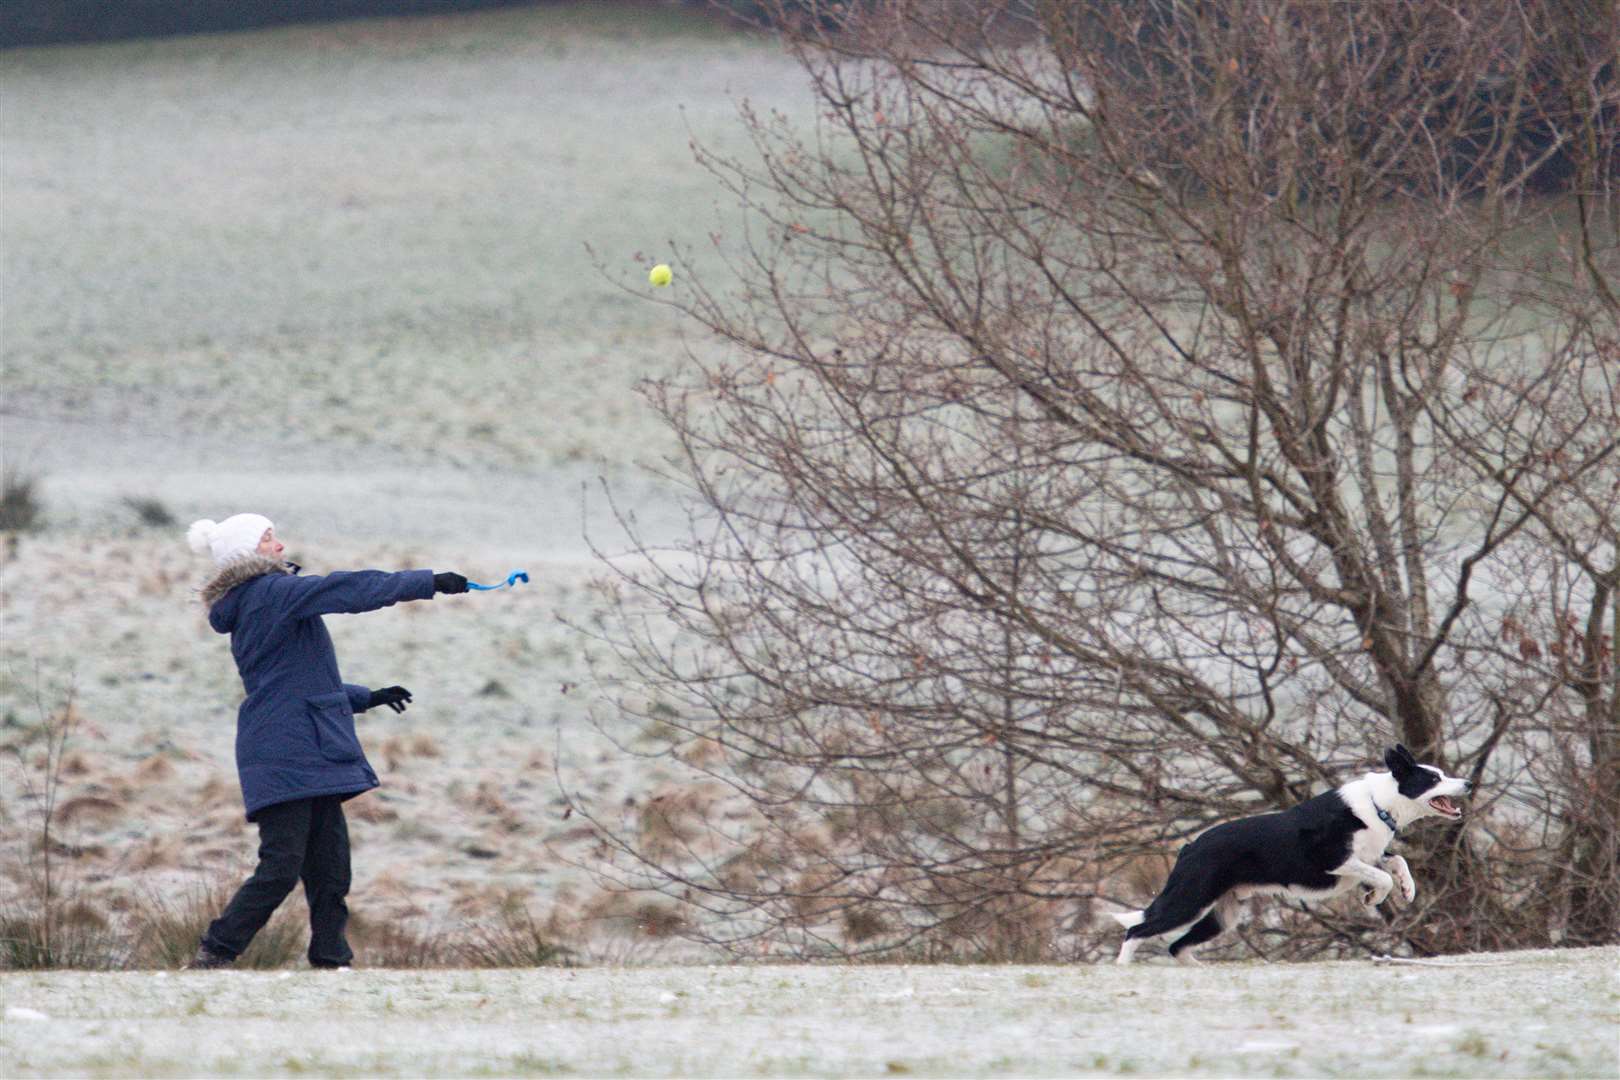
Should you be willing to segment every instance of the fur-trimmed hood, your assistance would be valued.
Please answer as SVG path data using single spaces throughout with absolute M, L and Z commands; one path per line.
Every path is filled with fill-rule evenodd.
M 296 573 L 298 568 L 292 564 L 253 554 L 234 560 L 221 568 L 200 587 L 199 593 L 204 606 L 210 608 L 238 585 L 261 576 L 274 573 L 289 574 Z

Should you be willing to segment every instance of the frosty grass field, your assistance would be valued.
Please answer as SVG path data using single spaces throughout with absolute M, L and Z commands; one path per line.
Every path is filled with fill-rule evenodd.
M 594 739 L 589 716 L 614 724 L 588 686 L 592 647 L 558 622 L 591 620 L 593 568 L 582 533 L 613 542 L 600 499 L 581 502 L 580 485 L 602 475 L 655 532 L 678 520 L 669 492 L 635 471 L 669 445 L 633 392 L 637 379 L 669 371 L 689 342 L 668 310 L 634 298 L 673 237 L 702 250 L 736 216 L 689 158 L 687 134 L 735 148 L 734 99 L 809 115 L 799 72 L 768 46 L 664 9 L 563 4 L 442 19 L 394 20 L 7 53 L 3 75 L 3 448 L 5 465 L 37 477 L 45 524 L 1 556 L 0 743 L 11 744 L 72 686 L 80 721 L 63 770 L 60 885 L 109 918 L 134 897 L 237 882 L 253 856 L 230 758 L 237 677 L 191 599 L 203 571 L 180 540 L 185 521 L 248 508 L 269 514 L 309 568 L 427 565 L 489 580 L 524 565 L 535 584 L 506 594 L 331 622 L 347 677 L 416 691 L 409 714 L 363 717 L 361 731 L 385 786 L 354 804 L 355 915 L 446 932 L 515 898 L 574 932 L 581 970 L 0 974 L 0 1075 L 579 1074 L 583 1075 L 1616 1075 L 1617 949 L 1470 957 L 1459 970 L 1368 963 L 1103 967 L 624 967 L 674 955 L 595 889 L 589 832 L 563 819 L 557 767 L 578 797 L 615 808 L 672 780 Z M 37 823 L 9 753 L 0 774 L 0 903 L 20 896 L 19 858 Z M 128 499 L 159 503 L 181 526 L 144 526 Z M 657 732 L 620 731 L 642 750 L 657 749 Z
M 1 983 L 7 1017 L 0 1038 L 0 1074 L 265 1075 L 940 1075 L 1543 1076 L 1614 1077 L 1620 1069 L 1620 988 L 1615 977 L 1620 948 L 1469 957 L 1469 967 L 1381 966 L 1369 961 L 1282 965 L 1006 967 L 920 966 L 706 966 L 518 971 L 47 974 L 6 976 Z
M 1618 948 L 1469 957 L 1470 967 L 1382 966 L 1366 961 L 1289 965 L 1231 964 L 1202 967 L 708 966 L 517 971 L 46 974 L 5 976 L 1 984 L 7 1016 L 0 1044 L 2 1074 L 285 1075 L 902 1075 L 1615 1076 L 1620 1069 Z

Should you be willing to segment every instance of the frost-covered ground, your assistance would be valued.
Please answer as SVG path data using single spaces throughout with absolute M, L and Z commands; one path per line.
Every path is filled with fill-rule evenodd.
M 1016 967 L 902 966 L 749 966 L 469 972 L 23 974 L 0 976 L 6 1019 L 0 1038 L 0 1073 L 7 1075 L 398 1075 L 785 1076 L 979 1075 L 1612 1077 L 1620 1073 L 1620 948 L 1473 956 L 1446 967 L 1381 966 L 1365 961 L 1278 965 Z
M 516 897 L 544 913 L 591 914 L 590 841 L 578 818 L 563 820 L 558 764 L 598 809 L 645 798 L 663 778 L 594 737 L 587 713 L 614 719 L 591 690 L 591 642 L 561 625 L 593 621 L 588 533 L 610 548 L 620 544 L 598 478 L 657 535 L 678 521 L 673 495 L 639 468 L 669 450 L 668 437 L 634 391 L 639 380 L 670 371 L 689 345 L 674 314 L 651 300 L 645 268 L 678 241 L 702 254 L 739 216 L 692 160 L 688 139 L 738 150 L 737 101 L 804 114 L 809 99 L 799 69 L 766 39 L 734 34 L 703 15 L 661 6 L 569 3 L 452 16 L 295 26 L 257 32 L 8 51 L 0 68 L 0 297 L 0 459 L 35 482 L 44 524 L 0 552 L 0 906 L 24 888 L 20 853 L 38 834 L 37 808 L 10 749 L 25 743 L 24 770 L 39 761 L 34 726 L 73 690 L 80 723 L 68 748 L 58 801 L 59 885 L 108 918 L 136 897 L 241 880 L 256 842 L 243 820 L 232 759 L 234 711 L 241 692 L 224 640 L 206 629 L 193 590 L 210 568 L 183 545 L 187 522 L 249 509 L 269 515 L 308 572 L 357 567 L 453 569 L 483 581 L 526 567 L 533 585 L 501 595 L 447 599 L 329 623 L 347 679 L 414 690 L 410 712 L 366 714 L 359 728 L 385 787 L 351 806 L 357 915 L 452 932 L 460 918 Z M 172 528 L 144 527 L 127 499 L 151 500 L 175 518 Z M 676 292 L 692 266 L 676 259 Z
M 44 472 L 57 527 L 128 524 L 119 496 L 158 495 L 178 512 L 215 505 L 249 478 L 268 500 L 299 511 L 295 524 L 341 525 L 345 536 L 448 531 L 424 520 L 422 498 L 528 540 L 523 517 L 494 521 L 476 505 L 511 501 L 501 473 L 533 484 L 525 505 L 575 523 L 574 481 L 655 457 L 668 445 L 633 391 L 639 379 L 669 371 L 684 347 L 674 316 L 646 296 L 645 268 L 678 242 L 711 259 L 710 230 L 730 235 L 740 216 L 691 157 L 690 137 L 726 151 L 742 147 L 735 105 L 743 99 L 802 115 L 809 100 L 797 67 L 766 40 L 723 32 L 707 19 L 641 6 L 553 4 L 455 17 L 364 21 L 153 41 L 16 50 L 6 55 L 2 117 L 5 446 L 7 463 Z M 676 292 L 691 266 L 677 261 Z

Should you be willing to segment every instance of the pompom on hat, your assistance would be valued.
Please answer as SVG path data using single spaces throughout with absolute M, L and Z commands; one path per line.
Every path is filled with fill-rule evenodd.
M 188 543 L 194 552 L 211 554 L 217 566 L 223 566 L 244 556 L 254 554 L 266 530 L 273 528 L 273 523 L 265 516 L 249 513 L 232 515 L 220 523 L 205 519 L 192 523 L 187 532 Z

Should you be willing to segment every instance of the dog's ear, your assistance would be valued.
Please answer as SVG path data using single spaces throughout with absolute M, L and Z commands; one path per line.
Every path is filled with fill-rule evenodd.
M 1397 780 L 1411 771 L 1415 766 L 1415 760 L 1409 751 L 1402 745 L 1398 744 L 1387 750 L 1384 756 L 1384 761 L 1387 767 Z

